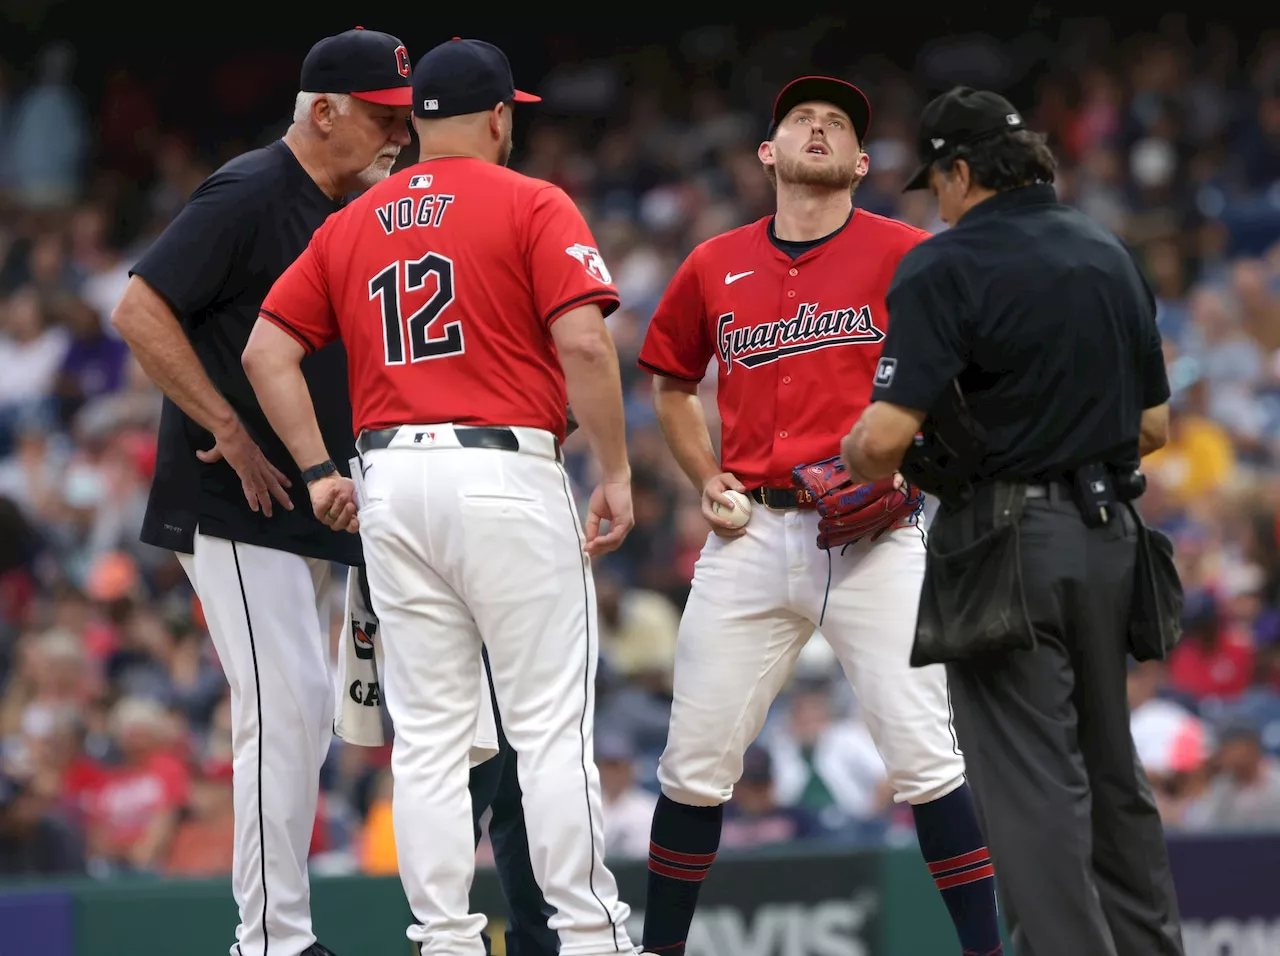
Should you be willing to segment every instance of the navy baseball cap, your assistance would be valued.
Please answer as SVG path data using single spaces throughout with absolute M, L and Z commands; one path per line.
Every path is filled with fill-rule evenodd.
M 903 192 L 927 188 L 929 168 L 936 162 L 963 146 L 1003 131 L 1025 129 L 1025 124 L 1019 111 L 1005 98 L 994 92 L 975 90 L 969 87 L 958 86 L 932 100 L 922 112 L 917 138 L 917 154 L 921 164 L 904 187 Z
M 515 89 L 509 61 L 501 49 L 484 41 L 455 37 L 429 50 L 417 63 L 412 73 L 413 109 L 415 115 L 424 119 L 448 117 L 490 110 L 500 102 L 512 101 L 526 103 L 541 102 L 541 97 Z
M 388 106 L 408 106 L 412 105 L 411 65 L 406 46 L 391 34 L 357 28 L 320 40 L 309 51 L 302 65 L 300 91 L 316 93 L 347 93 L 365 101 Z
M 871 117 L 870 101 L 859 88 L 845 81 L 825 76 L 804 76 L 789 82 L 781 91 L 775 100 L 768 136 L 771 138 L 779 123 L 794 108 L 803 102 L 820 101 L 831 103 L 845 112 L 852 122 L 860 146 L 864 143 Z

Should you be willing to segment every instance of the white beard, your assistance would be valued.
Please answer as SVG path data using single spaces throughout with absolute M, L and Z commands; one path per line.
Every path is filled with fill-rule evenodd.
M 388 177 L 399 155 L 381 154 L 356 177 L 363 187 L 367 188 L 377 184 Z

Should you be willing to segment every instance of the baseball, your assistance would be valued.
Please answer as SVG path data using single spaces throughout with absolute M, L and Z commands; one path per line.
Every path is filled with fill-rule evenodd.
M 733 527 L 740 528 L 747 523 L 751 515 L 751 499 L 744 494 L 734 490 L 726 490 L 723 494 L 734 502 L 734 507 L 730 509 L 725 507 L 718 501 L 713 503 L 713 512 L 718 516 L 723 517 L 730 521 Z

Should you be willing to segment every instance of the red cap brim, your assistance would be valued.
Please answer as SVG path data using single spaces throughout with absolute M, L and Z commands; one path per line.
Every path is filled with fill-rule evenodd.
M 365 101 L 381 105 L 397 107 L 411 107 L 413 103 L 412 87 L 404 86 L 378 90 L 353 92 L 349 94 Z
M 514 90 L 514 102 L 529 103 L 541 102 L 541 97 L 518 90 Z

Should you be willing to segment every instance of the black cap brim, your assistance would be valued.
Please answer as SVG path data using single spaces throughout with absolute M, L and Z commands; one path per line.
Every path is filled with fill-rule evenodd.
M 787 114 L 799 104 L 814 101 L 829 102 L 841 109 L 849 116 L 860 145 L 864 144 L 871 117 L 871 111 L 869 101 L 863 92 L 851 83 L 831 77 L 821 76 L 805 76 L 796 79 L 787 84 L 777 96 L 773 109 L 770 134 Z
M 903 193 L 928 188 L 928 174 L 932 164 L 926 163 L 919 166 L 903 188 Z

